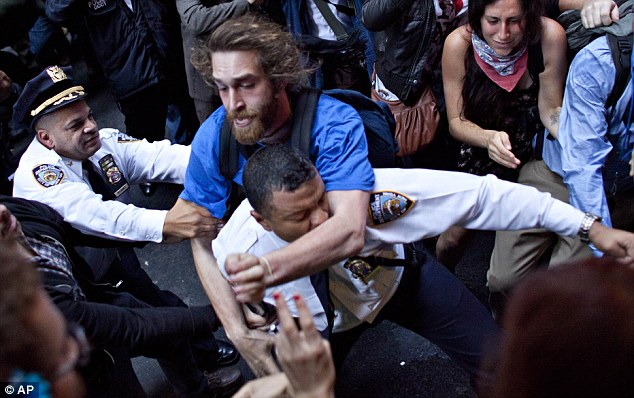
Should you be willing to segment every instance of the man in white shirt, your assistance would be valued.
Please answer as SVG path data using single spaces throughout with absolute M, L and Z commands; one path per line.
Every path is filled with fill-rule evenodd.
M 591 223 L 592 218 L 568 205 L 534 189 L 498 180 L 494 176 L 478 177 L 466 174 L 426 170 L 375 169 L 376 182 L 370 197 L 364 247 L 361 256 L 329 267 L 330 291 L 336 312 L 332 340 L 334 357 L 340 360 L 350 343 L 338 344 L 340 332 L 348 331 L 345 341 L 376 320 L 389 319 L 429 339 L 438 345 L 475 377 L 484 344 L 498 331 L 487 309 L 460 282 L 429 255 L 420 252 L 418 262 L 389 260 L 402 254 L 399 245 L 435 235 L 454 224 L 476 229 L 516 229 L 540 226 L 571 237 L 581 233 L 597 245 L 629 262 L 634 261 L 634 234 L 607 228 L 599 223 Z M 295 150 L 282 146 L 271 146 L 256 153 L 248 162 L 243 175 L 244 189 L 251 203 L 243 202 L 212 244 L 218 265 L 227 272 L 238 302 L 258 302 L 267 286 L 265 301 L 273 304 L 272 293 L 279 290 L 288 298 L 297 291 L 303 295 L 319 329 L 326 329 L 328 325 L 327 312 L 321 304 L 308 276 L 272 288 L 266 254 L 286 245 L 323 223 L 330 215 L 322 180 L 310 162 Z M 226 283 L 226 289 L 206 290 L 213 303 L 223 302 L 224 310 L 217 312 L 226 328 L 238 333 L 253 333 L 241 318 L 237 302 L 231 295 L 231 287 Z M 224 321 L 232 308 L 234 312 L 230 321 Z M 258 349 L 259 356 L 267 351 Z M 259 363 L 268 363 L 262 357 Z
M 130 204 L 129 189 L 131 184 L 150 181 L 182 183 L 190 154 L 189 146 L 172 145 L 167 141 L 150 143 L 133 138 L 114 129 L 99 130 L 90 108 L 86 102 L 84 88 L 78 85 L 66 74 L 70 69 L 50 66 L 26 84 L 14 107 L 14 122 L 29 126 L 35 130 L 35 138 L 21 158 L 14 180 L 14 196 L 42 202 L 53 208 L 70 224 L 85 233 L 118 240 L 148 242 L 176 242 L 186 238 L 205 236 L 215 230 L 215 223 L 206 209 L 179 200 L 170 211 L 139 208 Z M 82 248 L 78 250 L 89 266 L 81 278 L 102 286 L 112 285 L 117 294 L 129 294 L 145 305 L 156 307 L 186 307 L 183 301 L 170 291 L 161 290 L 142 269 L 132 246 L 123 243 L 114 247 Z M 217 342 L 210 329 L 207 338 L 191 339 L 192 354 L 184 359 L 206 369 L 235 363 L 239 357 L 236 349 L 226 342 Z M 212 380 L 195 366 L 196 373 L 174 384 L 181 394 L 192 396 L 214 392 L 232 392 L 241 381 L 241 377 L 230 380 Z M 181 365 L 175 360 L 162 368 L 169 374 Z M 120 305 L 113 294 L 98 299 L 109 304 Z

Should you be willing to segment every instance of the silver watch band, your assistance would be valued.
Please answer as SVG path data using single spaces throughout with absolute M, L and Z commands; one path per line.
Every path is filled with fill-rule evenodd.
M 589 234 L 590 229 L 592 225 L 595 221 L 602 221 L 601 217 L 591 213 L 586 212 L 582 220 L 581 225 L 578 232 L 578 236 L 579 236 L 581 241 L 585 243 L 590 243 Z

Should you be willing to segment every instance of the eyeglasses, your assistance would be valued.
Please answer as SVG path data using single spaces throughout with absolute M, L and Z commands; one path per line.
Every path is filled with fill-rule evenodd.
M 69 323 L 67 329 L 68 338 L 74 340 L 78 349 L 76 350 L 71 349 L 66 359 L 57 369 L 49 381 L 53 382 L 71 372 L 79 368 L 88 364 L 90 357 L 91 348 L 85 334 L 84 330 L 80 325 Z

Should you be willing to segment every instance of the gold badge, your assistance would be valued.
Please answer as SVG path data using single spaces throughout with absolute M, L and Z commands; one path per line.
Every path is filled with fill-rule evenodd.
M 361 257 L 351 257 L 344 263 L 343 267 L 351 272 L 353 278 L 358 279 L 367 284 L 369 280 L 374 272 L 378 267 L 372 265 Z
M 57 66 L 51 66 L 46 69 L 46 71 L 49 76 L 54 83 L 67 79 L 67 77 L 63 70 Z

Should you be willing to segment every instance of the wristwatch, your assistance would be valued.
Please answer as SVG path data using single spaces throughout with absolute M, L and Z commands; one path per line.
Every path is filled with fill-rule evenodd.
M 602 218 L 592 213 L 586 212 L 582 220 L 581 225 L 578 232 L 578 236 L 579 236 L 581 241 L 585 243 L 590 243 L 589 235 L 590 229 L 592 225 L 595 221 L 601 222 Z

